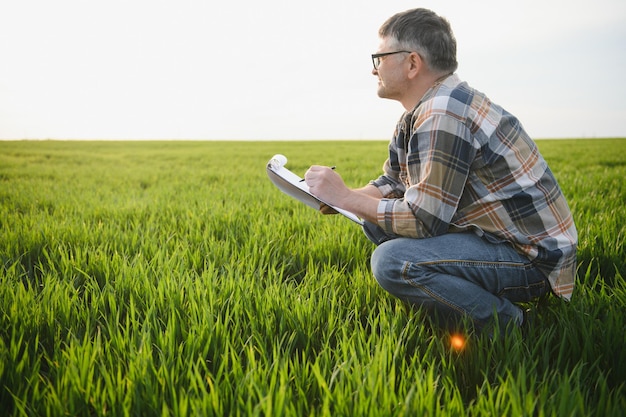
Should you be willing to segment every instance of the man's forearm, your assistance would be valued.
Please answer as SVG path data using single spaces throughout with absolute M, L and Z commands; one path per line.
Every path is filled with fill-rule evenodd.
M 369 184 L 365 186 L 357 189 L 354 189 L 353 191 L 373 197 L 379 199 L 381 199 L 383 196 L 380 191 L 376 186 Z
M 369 184 L 364 187 L 357 189 L 351 190 L 351 192 L 341 203 L 341 208 L 345 209 L 370 222 L 375 223 L 377 222 L 377 211 L 380 200 L 383 197 L 378 188 L 370 184 Z

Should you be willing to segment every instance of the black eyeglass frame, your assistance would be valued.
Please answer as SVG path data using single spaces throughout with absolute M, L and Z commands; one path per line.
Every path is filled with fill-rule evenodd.
M 398 51 L 389 52 L 373 54 L 371 55 L 372 59 L 373 66 L 375 70 L 378 70 L 381 61 L 380 58 L 383 57 L 400 53 L 412 53 L 412 51 L 402 50 Z

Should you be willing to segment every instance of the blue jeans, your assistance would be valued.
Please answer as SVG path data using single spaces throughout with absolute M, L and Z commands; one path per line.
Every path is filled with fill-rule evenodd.
M 448 325 L 459 323 L 462 318 L 469 317 L 478 331 L 498 323 L 502 334 L 510 324 L 520 325 L 523 320 L 523 311 L 513 303 L 530 301 L 550 292 L 550 286 L 545 276 L 523 255 L 519 253 L 508 243 L 493 243 L 473 233 L 451 233 L 431 238 L 418 239 L 389 236 L 375 224 L 365 223 L 364 230 L 369 239 L 378 245 L 371 257 L 372 272 L 383 289 L 409 304 L 424 307 L 437 319 Z

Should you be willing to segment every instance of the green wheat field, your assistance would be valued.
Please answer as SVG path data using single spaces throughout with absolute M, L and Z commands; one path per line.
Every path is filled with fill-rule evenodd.
M 570 304 L 551 298 L 531 306 L 537 310 L 533 328 L 492 340 L 482 335 L 467 335 L 465 349 L 452 349 L 449 334 L 433 326 L 423 311 L 408 308 L 379 288 L 370 272 L 369 259 L 373 247 L 357 225 L 340 216 L 324 216 L 283 194 L 266 178 L 265 163 L 277 152 L 290 158 L 287 167 L 302 176 L 310 164 L 335 165 L 349 186 L 359 187 L 380 174 L 388 145 L 385 141 L 271 142 L 136 142 L 16 141 L 0 143 L 0 416 L 622 416 L 626 407 L 626 140 L 620 139 L 537 141 L 568 199 L 580 234 L 578 285 Z

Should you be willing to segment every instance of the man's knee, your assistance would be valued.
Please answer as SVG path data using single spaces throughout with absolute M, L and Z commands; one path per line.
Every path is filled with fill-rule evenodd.
M 371 266 L 372 272 L 381 287 L 391 293 L 395 293 L 394 288 L 401 284 L 402 278 L 402 272 L 406 266 L 406 261 L 398 257 L 395 247 L 399 244 L 400 240 L 390 240 L 379 245 L 372 254 L 371 259 Z

